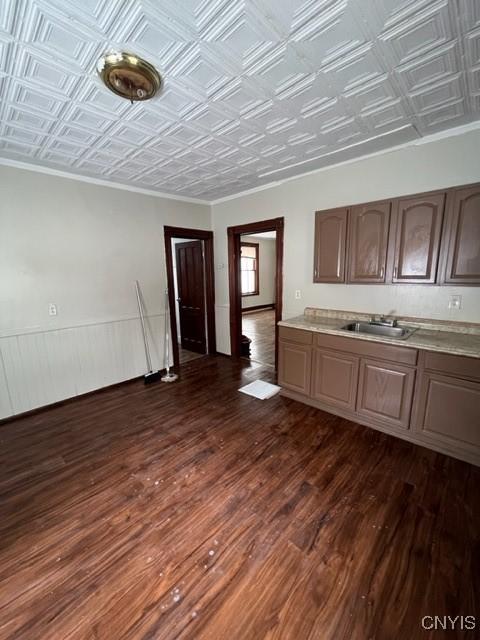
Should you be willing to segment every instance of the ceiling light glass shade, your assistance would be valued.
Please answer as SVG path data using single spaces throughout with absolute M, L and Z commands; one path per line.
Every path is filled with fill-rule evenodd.
M 114 93 L 131 101 L 142 101 L 150 99 L 158 92 L 162 85 L 162 78 L 153 65 L 141 58 L 133 54 L 124 52 L 110 52 L 103 55 L 97 62 L 97 71 L 104 84 Z

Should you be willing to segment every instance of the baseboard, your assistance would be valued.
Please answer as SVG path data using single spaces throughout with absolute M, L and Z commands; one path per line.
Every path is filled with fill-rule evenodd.
M 242 314 L 245 313 L 267 309 L 275 309 L 275 304 L 265 304 L 263 305 L 259 305 L 248 307 L 242 309 Z
M 105 386 L 58 401 L 44 405 L 16 414 L 0 419 L 0 426 L 18 420 L 35 415 L 48 410 L 69 404 L 79 399 L 83 398 L 111 390 L 136 381 L 142 381 L 145 377 L 142 375 Z M 162 375 L 167 371 L 163 368 L 161 372 Z
M 300 402 L 321 410 L 343 418 L 360 425 L 375 429 L 393 437 L 397 437 L 411 443 L 437 452 L 471 464 L 476 466 L 480 466 L 480 459 L 474 454 L 466 450 L 461 451 L 457 448 L 453 448 L 443 443 L 433 441 L 414 432 L 410 429 L 395 429 L 390 426 L 385 426 L 380 423 L 365 421 L 361 417 L 346 410 L 331 406 L 299 393 L 282 387 L 280 395 Z

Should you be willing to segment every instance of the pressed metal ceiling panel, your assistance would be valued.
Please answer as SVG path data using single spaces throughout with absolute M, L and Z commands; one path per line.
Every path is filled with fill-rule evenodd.
M 480 118 L 480 2 L 476 0 L 84 0 L 4 0 L 0 1 L 0 156 L 82 175 L 175 195 L 211 200 L 448 129 Z M 150 102 L 131 105 L 107 91 L 95 74 L 97 57 L 110 48 L 132 51 L 146 58 L 161 71 L 165 82 L 162 93 Z

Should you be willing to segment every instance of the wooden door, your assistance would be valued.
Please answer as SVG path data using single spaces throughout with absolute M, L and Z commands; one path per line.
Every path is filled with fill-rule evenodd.
M 388 425 L 405 429 L 409 427 L 415 374 L 415 370 L 399 365 L 372 360 L 362 359 L 360 365 L 360 370 L 357 401 L 357 413 Z
M 353 207 L 350 212 L 349 227 L 348 282 L 357 283 L 385 283 L 385 278 L 390 218 L 391 202 L 382 202 Z
M 445 250 L 447 254 L 446 259 L 445 282 L 451 284 L 480 284 L 480 185 L 469 188 L 454 190 L 450 201 L 445 238 L 446 242 Z
M 304 395 L 310 395 L 312 351 L 312 347 L 308 345 L 297 344 L 281 340 L 279 341 L 278 364 L 278 383 L 279 385 L 297 392 Z
M 345 282 L 345 268 L 347 228 L 348 209 L 342 208 L 329 211 L 317 211 L 315 219 L 314 271 L 314 282 L 323 283 L 340 283 Z
M 205 308 L 205 294 L 202 243 L 197 241 L 179 243 L 175 245 L 177 274 L 179 312 L 181 343 L 183 348 L 199 353 L 206 353 Z
M 311 393 L 312 397 L 322 402 L 350 410 L 355 410 L 355 405 L 358 375 L 359 359 L 344 353 L 315 348 L 314 353 L 312 387 Z
M 445 202 L 445 192 L 420 196 L 399 199 L 396 203 L 396 220 L 395 253 L 393 275 L 393 282 L 428 283 L 434 283 L 436 280 L 440 240 Z
M 480 383 L 452 377 L 448 375 L 434 372 L 423 372 L 421 380 L 418 406 L 414 420 L 414 426 L 415 430 L 451 446 L 455 450 L 467 450 L 478 455 L 480 444 Z

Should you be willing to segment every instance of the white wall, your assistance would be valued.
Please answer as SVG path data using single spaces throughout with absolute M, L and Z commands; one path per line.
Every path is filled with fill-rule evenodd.
M 270 188 L 213 205 L 212 213 L 215 238 L 217 350 L 230 354 L 227 237 L 226 228 L 230 226 L 281 216 L 285 217 L 284 263 L 284 318 L 301 314 L 305 306 L 416 316 L 422 317 L 480 322 L 480 289 L 471 287 L 450 287 L 403 285 L 390 286 L 313 284 L 313 269 L 314 215 L 315 210 L 370 201 L 480 181 L 480 131 L 476 130 L 462 135 L 397 150 L 318 172 L 278 184 Z M 448 310 L 448 297 L 453 294 L 461 294 L 463 307 L 460 311 Z M 302 299 L 296 300 L 293 293 L 298 289 L 302 291 Z
M 133 281 L 139 279 L 145 300 L 155 368 L 163 367 L 164 291 L 166 285 L 163 225 L 210 229 L 210 207 L 150 196 L 43 174 L 0 166 L 0 418 L 47 404 L 143 374 L 145 370 L 144 354 Z M 58 316 L 47 315 L 50 301 L 58 306 Z
M 258 243 L 259 247 L 259 295 L 249 296 L 242 297 L 242 309 L 246 309 L 253 306 L 274 304 L 275 300 L 275 290 L 276 242 L 275 238 L 266 238 L 253 235 L 249 236 L 246 235 L 241 237 L 241 242 L 249 242 Z

